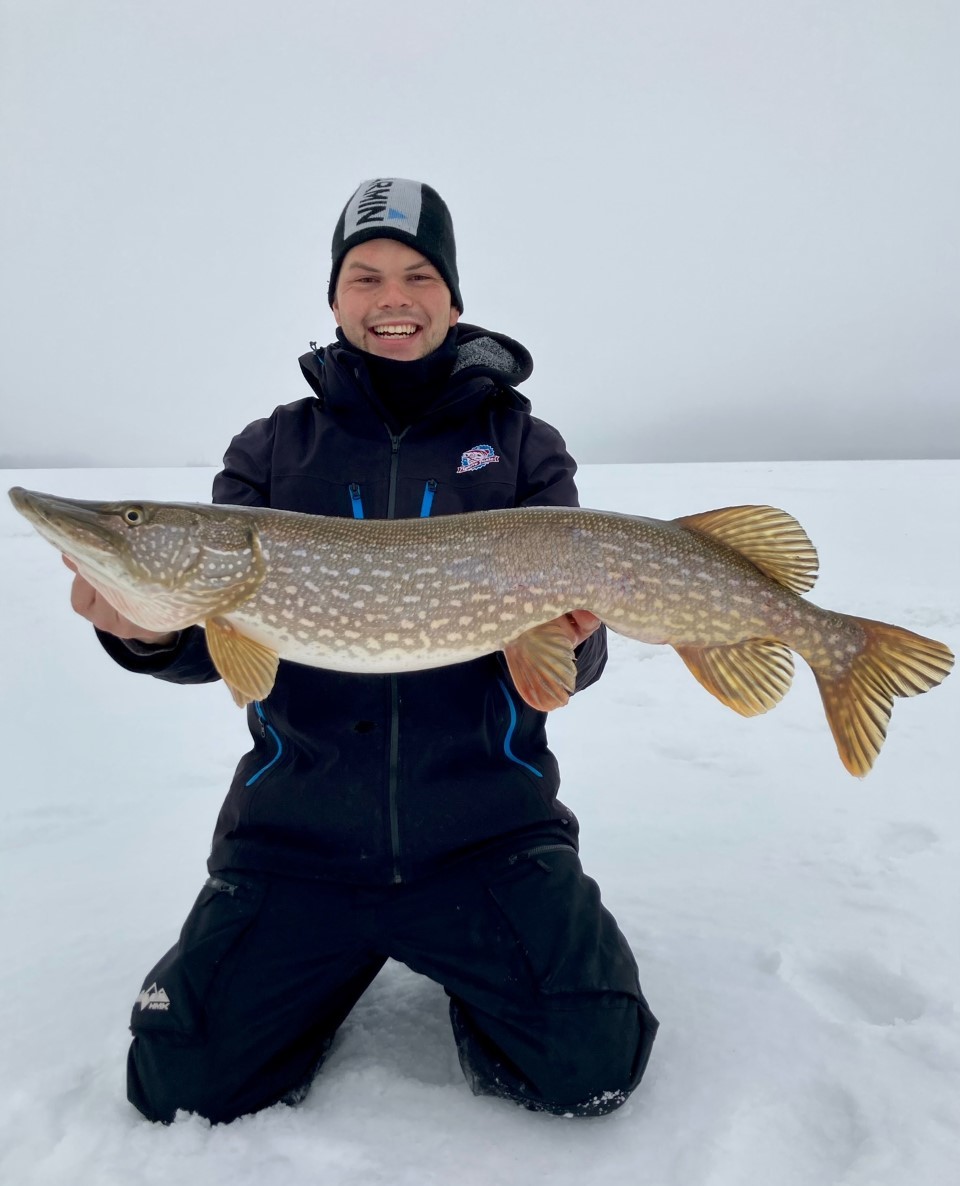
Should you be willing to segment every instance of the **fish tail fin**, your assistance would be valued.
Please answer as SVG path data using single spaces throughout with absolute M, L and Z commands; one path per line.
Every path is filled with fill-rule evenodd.
M 954 662 L 953 652 L 944 644 L 890 624 L 859 618 L 850 618 L 863 631 L 864 645 L 842 671 L 826 663 L 811 662 L 831 730 L 842 762 L 851 774 L 861 778 L 869 772 L 884 742 L 894 698 L 918 695 L 936 686 L 949 674 Z

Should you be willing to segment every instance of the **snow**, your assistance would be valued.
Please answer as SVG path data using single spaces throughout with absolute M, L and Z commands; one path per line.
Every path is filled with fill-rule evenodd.
M 69 572 L 4 499 L 0 512 L 4 673 L 0 724 L 4 771 L 0 803 L 0 1181 L 6 1186 L 230 1183 L 234 1186 L 518 1185 L 548 1179 L 552 1186 L 627 1181 L 643 1186 L 937 1186 L 953 1180 L 960 1147 L 960 948 L 960 812 L 953 758 L 960 706 L 960 678 L 916 700 L 897 701 L 887 746 L 867 780 L 850 779 L 836 756 L 809 671 L 801 664 L 786 700 L 765 718 L 742 720 L 702 691 L 672 651 L 616 639 L 603 681 L 552 717 L 551 736 L 564 772 L 563 797 L 582 820 L 582 856 L 637 954 L 644 989 L 662 1025 L 646 1077 L 628 1105 L 606 1118 L 570 1121 L 471 1096 L 459 1072 L 441 988 L 389 963 L 348 1020 L 308 1100 L 217 1127 L 184 1115 L 170 1128 L 148 1124 L 124 1100 L 126 1023 L 143 976 L 176 936 L 201 882 L 213 822 L 246 733 L 222 684 L 187 689 L 129 675 L 112 664 L 68 604 Z M 580 471 L 583 504 L 665 517 L 743 502 L 772 503 L 795 513 L 819 548 L 822 576 L 812 596 L 820 605 L 895 622 L 959 647 L 960 461 L 594 466 Z M 5 482 L 74 496 L 207 500 L 211 470 L 4 470 Z

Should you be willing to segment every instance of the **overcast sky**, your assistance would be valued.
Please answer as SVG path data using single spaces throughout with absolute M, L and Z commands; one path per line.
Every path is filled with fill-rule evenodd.
M 216 465 L 233 433 L 278 405 L 309 394 L 295 361 L 311 340 L 330 341 L 335 326 L 326 304 L 330 233 L 343 204 L 360 180 L 384 174 L 426 179 L 445 197 L 455 215 L 466 320 L 511 334 L 533 351 L 536 372 L 523 389 L 583 462 L 960 456 L 960 7 L 955 0 L 631 0 L 614 3 L 424 0 L 416 4 L 311 0 L 0 0 L 0 465 Z

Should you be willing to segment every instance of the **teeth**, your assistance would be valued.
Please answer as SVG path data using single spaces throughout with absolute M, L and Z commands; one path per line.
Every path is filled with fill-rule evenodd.
M 374 327 L 374 332 L 379 336 L 412 336 L 417 330 L 418 326 L 400 325 L 383 325 Z

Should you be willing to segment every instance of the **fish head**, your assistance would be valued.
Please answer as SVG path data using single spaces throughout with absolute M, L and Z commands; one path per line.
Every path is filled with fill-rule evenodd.
M 79 573 L 123 615 L 144 628 L 155 630 L 176 630 L 237 607 L 253 593 L 265 572 L 255 525 L 243 508 L 137 501 L 102 503 L 45 494 L 16 487 L 9 492 L 12 503 L 40 534 L 74 563 Z

